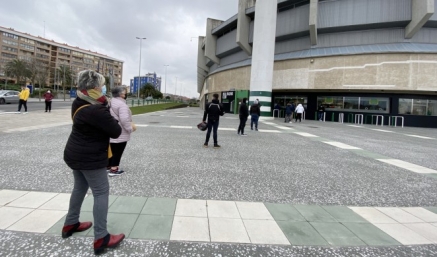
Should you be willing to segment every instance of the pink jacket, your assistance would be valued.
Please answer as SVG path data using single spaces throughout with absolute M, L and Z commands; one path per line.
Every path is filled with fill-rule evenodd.
M 122 133 L 121 134 L 118 138 L 114 139 L 111 138 L 110 141 L 112 143 L 117 143 L 126 142 L 130 140 L 130 135 L 133 131 L 131 123 L 132 121 L 132 116 L 131 111 L 127 104 L 125 100 L 119 97 L 116 97 L 111 99 L 110 108 L 110 112 L 113 117 L 117 120 L 118 120 L 120 125 L 122 129 Z

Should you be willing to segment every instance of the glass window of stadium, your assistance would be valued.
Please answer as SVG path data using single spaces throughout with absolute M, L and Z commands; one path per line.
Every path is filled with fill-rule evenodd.
M 419 99 L 408 99 L 402 98 L 400 99 L 399 100 L 399 104 L 398 113 L 401 114 L 418 115 L 425 116 L 423 115 L 430 116 L 437 116 L 437 100 Z
M 274 104 L 279 103 L 282 108 L 285 108 L 288 102 L 294 103 L 295 105 L 302 104 L 306 110 L 307 106 L 308 100 L 307 96 L 289 96 L 285 95 L 283 96 L 278 96 L 274 97 L 274 101 L 273 105 L 276 105 Z
M 348 110 L 352 112 L 369 112 L 376 113 L 374 112 L 385 113 L 389 113 L 389 102 L 390 104 L 389 98 L 369 97 L 354 97 L 332 96 L 322 96 L 317 98 L 318 105 L 324 105 L 326 110 L 331 111 L 339 111 Z

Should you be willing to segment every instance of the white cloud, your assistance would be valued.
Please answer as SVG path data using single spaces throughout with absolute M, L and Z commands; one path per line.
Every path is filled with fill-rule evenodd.
M 42 1 L 26 0 L 3 0 L 0 12 L 0 26 L 13 28 L 18 31 L 37 36 L 43 36 L 45 23 L 45 34 L 46 38 L 88 50 L 95 51 L 124 61 L 123 83 L 127 85 L 133 76 L 138 76 L 139 56 L 139 41 L 135 37 L 146 37 L 142 44 L 142 56 L 141 73 L 154 72 L 163 77 L 162 91 L 164 91 L 165 69 L 164 64 L 170 65 L 167 69 L 167 93 L 174 93 L 176 76 L 178 79 L 178 86 L 177 95 L 181 92 L 181 84 L 185 89 L 185 95 L 191 97 L 197 96 L 197 38 L 190 41 L 191 37 L 205 36 L 207 18 L 226 20 L 237 13 L 238 0 L 105 0 L 46 0 Z

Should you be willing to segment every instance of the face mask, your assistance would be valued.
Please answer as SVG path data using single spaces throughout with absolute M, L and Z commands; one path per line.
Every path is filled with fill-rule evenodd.
M 105 95 L 106 95 L 107 90 L 105 85 L 103 85 L 102 90 L 102 94 Z

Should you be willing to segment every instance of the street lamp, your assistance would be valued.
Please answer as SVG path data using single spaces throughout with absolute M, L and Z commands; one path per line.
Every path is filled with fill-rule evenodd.
M 140 74 L 141 68 L 141 52 L 142 40 L 147 38 L 143 38 L 137 37 L 135 38 L 140 40 L 140 48 L 139 63 L 139 79 L 138 84 L 137 95 L 138 100 L 139 98 L 140 89 L 141 81 L 141 72 Z
M 166 94 L 166 84 L 167 78 L 166 80 L 167 67 L 170 65 L 164 65 L 165 67 L 165 96 Z

